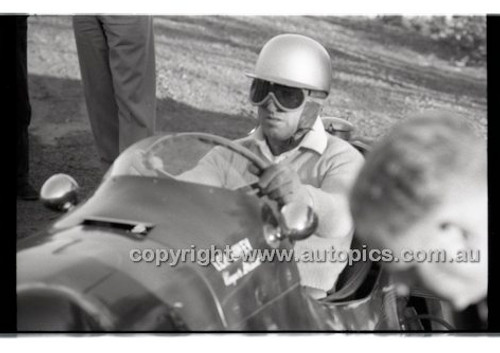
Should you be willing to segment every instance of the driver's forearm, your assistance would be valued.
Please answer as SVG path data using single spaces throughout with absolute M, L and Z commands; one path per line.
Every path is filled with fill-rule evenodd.
M 312 207 L 318 217 L 319 221 L 317 231 L 315 232 L 318 236 L 326 238 L 344 238 L 349 236 L 353 233 L 354 226 L 349 207 L 348 198 L 347 193 L 330 193 L 310 185 L 305 185 L 312 202 Z

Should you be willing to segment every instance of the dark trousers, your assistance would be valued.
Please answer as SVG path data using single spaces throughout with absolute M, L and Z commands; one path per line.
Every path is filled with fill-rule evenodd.
M 155 54 L 153 28 L 153 19 L 149 16 L 74 16 L 73 23 L 84 91 L 90 123 L 101 160 L 106 163 L 112 163 L 119 153 L 132 144 L 155 133 L 156 99 Z

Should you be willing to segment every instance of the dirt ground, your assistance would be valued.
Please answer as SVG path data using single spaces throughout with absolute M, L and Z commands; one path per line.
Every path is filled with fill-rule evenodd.
M 162 132 L 183 131 L 202 131 L 233 138 L 242 137 L 255 126 L 255 110 L 247 101 L 249 81 L 243 74 L 252 70 L 260 48 L 272 36 L 286 32 L 299 33 L 315 38 L 326 46 L 333 60 L 334 78 L 333 88 L 322 116 L 344 117 L 356 126 L 356 135 L 379 138 L 395 123 L 411 114 L 427 109 L 438 108 L 448 109 L 469 120 L 480 133 L 485 136 L 487 127 L 486 94 L 486 67 L 460 67 L 452 60 L 447 48 L 403 29 L 384 26 L 371 19 L 348 17 L 232 17 L 210 16 L 175 17 L 155 17 L 155 37 L 157 68 L 157 126 Z M 38 189 L 48 177 L 56 173 L 71 174 L 82 186 L 82 198 L 89 197 L 98 184 L 102 175 L 87 116 L 81 83 L 71 20 L 70 16 L 31 16 L 29 20 L 28 41 L 29 81 L 33 115 L 30 129 L 31 147 L 31 180 Z M 17 239 L 42 230 L 60 214 L 46 209 L 40 202 L 17 201 Z

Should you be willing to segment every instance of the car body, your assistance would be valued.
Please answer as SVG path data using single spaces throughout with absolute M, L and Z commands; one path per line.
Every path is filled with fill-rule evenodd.
M 428 314 L 440 314 L 440 301 L 427 294 L 421 304 L 412 307 L 410 297 L 397 297 L 390 275 L 376 263 L 365 261 L 347 266 L 339 279 L 336 292 L 321 300 L 311 299 L 300 285 L 300 278 L 295 261 L 270 261 L 250 260 L 222 261 L 218 258 L 204 263 L 192 258 L 174 265 L 167 262 L 158 263 L 158 251 L 189 249 L 270 250 L 274 249 L 289 250 L 293 248 L 293 237 L 269 238 L 283 227 L 279 210 L 269 201 L 245 190 L 230 190 L 137 172 L 137 157 L 153 149 L 161 139 L 174 146 L 175 137 L 203 137 L 207 135 L 174 134 L 169 138 L 154 136 L 139 142 L 121 154 L 92 196 L 74 208 L 74 194 L 55 204 L 72 209 L 43 232 L 18 241 L 17 263 L 18 329 L 25 332 L 42 331 L 124 331 L 128 332 L 155 331 L 358 331 L 418 329 L 424 327 L 421 321 L 413 319 L 423 311 Z M 365 143 L 350 141 L 365 153 L 368 147 Z M 335 126 L 349 128 L 349 124 L 334 120 Z M 201 155 L 192 144 L 187 143 L 192 152 Z M 166 163 L 175 164 L 170 155 Z M 351 138 L 342 131 L 345 138 Z

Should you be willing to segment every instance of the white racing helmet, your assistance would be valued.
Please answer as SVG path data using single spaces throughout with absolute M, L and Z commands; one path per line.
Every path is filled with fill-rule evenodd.
M 331 59 L 326 49 L 316 41 L 308 37 L 295 34 L 283 34 L 274 37 L 265 44 L 260 53 L 257 61 L 254 73 L 247 74 L 247 76 L 288 86 L 329 93 L 332 79 L 332 72 Z

